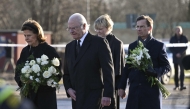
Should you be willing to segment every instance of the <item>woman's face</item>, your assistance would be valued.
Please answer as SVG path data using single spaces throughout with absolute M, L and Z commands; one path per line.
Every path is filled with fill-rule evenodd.
M 29 44 L 27 45 L 34 46 L 32 47 L 38 46 L 39 42 L 37 39 L 37 34 L 35 34 L 30 30 L 24 30 L 23 32 L 25 37 L 25 41 Z
M 100 27 L 102 28 L 98 28 L 95 30 L 98 36 L 106 38 L 105 37 L 109 34 L 109 30 L 105 27 Z

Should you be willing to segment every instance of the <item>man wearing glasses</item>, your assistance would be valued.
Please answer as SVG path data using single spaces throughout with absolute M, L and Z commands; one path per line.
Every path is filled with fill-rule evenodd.
M 114 83 L 113 74 L 114 70 L 113 65 L 113 61 L 111 55 L 111 53 L 107 40 L 103 38 L 92 35 L 88 32 L 89 28 L 89 26 L 84 16 L 78 13 L 75 13 L 69 17 L 68 23 L 68 27 L 67 29 L 74 40 L 69 43 L 66 45 L 64 61 L 64 70 L 63 81 L 67 95 L 67 96 L 72 98 L 72 105 L 73 109 L 100 109 L 101 107 L 108 106 L 111 104 L 111 99 L 114 95 Z
M 129 47 L 128 51 L 132 50 L 137 47 L 139 40 L 140 40 L 149 51 L 150 52 L 148 52 L 150 56 L 152 61 L 153 67 L 150 67 L 144 72 L 134 68 L 131 68 L 129 64 L 125 64 L 124 72 L 122 74 L 120 83 L 119 88 L 119 96 L 123 99 L 126 95 L 125 91 L 126 87 L 126 82 L 129 78 L 129 92 L 127 102 L 126 109 L 160 109 L 162 108 L 161 103 L 162 96 L 157 85 L 155 85 L 151 86 L 151 82 L 147 81 L 147 76 L 152 76 L 159 79 L 160 81 L 160 77 L 171 70 L 169 62 L 167 58 L 166 49 L 164 43 L 160 42 L 153 37 L 152 35 L 153 25 L 153 20 L 148 16 L 142 15 L 136 19 L 136 28 L 138 36 L 138 40 L 137 40 L 129 45 Z M 130 56 L 130 52 L 128 53 Z

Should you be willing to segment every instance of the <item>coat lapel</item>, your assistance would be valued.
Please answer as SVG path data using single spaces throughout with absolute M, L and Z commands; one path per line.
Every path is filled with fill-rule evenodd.
M 85 53 L 88 48 L 90 45 L 91 36 L 89 32 L 88 34 L 84 40 L 84 41 L 81 48 L 80 47 L 80 51 L 76 59 L 74 66 L 75 68 L 75 66 Z

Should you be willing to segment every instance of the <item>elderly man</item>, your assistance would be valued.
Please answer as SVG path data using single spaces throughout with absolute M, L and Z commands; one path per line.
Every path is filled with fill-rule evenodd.
M 89 26 L 84 16 L 78 13 L 75 13 L 69 17 L 68 23 L 68 27 L 67 29 L 73 38 L 74 40 L 67 44 L 66 46 L 64 62 L 64 71 L 63 80 L 67 96 L 72 98 L 72 105 L 73 109 L 100 109 L 101 107 L 108 106 L 111 104 L 111 97 L 114 97 L 114 83 L 113 74 L 114 70 L 113 66 L 113 62 L 109 45 L 106 39 L 99 37 L 91 35 L 88 31 L 89 30 Z

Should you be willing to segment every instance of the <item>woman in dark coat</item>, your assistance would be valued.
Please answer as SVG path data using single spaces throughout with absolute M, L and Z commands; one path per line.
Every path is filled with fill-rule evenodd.
M 25 37 L 25 41 L 29 44 L 27 46 L 23 48 L 21 52 L 20 57 L 17 62 L 17 67 L 21 64 L 26 62 L 32 53 L 35 58 L 39 58 L 44 54 L 48 56 L 51 61 L 54 57 L 59 58 L 59 56 L 55 49 L 46 43 L 45 40 L 44 34 L 42 28 L 39 24 L 39 23 L 33 20 L 28 20 L 24 22 L 21 29 L 23 32 Z M 31 100 L 35 105 L 37 108 L 38 109 L 57 109 L 56 93 L 56 89 L 46 85 L 40 85 L 36 93 L 34 91 L 30 86 L 30 89 L 27 98 Z M 15 80 L 20 88 L 21 86 L 22 88 L 22 82 L 20 78 L 20 72 L 16 67 L 15 74 Z M 61 73 L 56 77 L 60 80 L 61 78 Z M 59 70 L 61 71 L 61 63 L 59 66 Z
M 121 73 L 124 67 L 125 62 L 124 64 L 125 55 L 123 46 L 123 42 L 120 40 L 114 35 L 111 32 L 113 28 L 113 24 L 114 24 L 112 20 L 109 15 L 105 14 L 106 15 L 102 15 L 95 20 L 94 24 L 94 28 L 97 33 L 98 36 L 105 38 L 108 40 L 109 44 L 112 54 L 113 61 L 114 65 L 115 81 L 115 98 L 116 99 L 112 98 L 111 105 L 108 107 L 104 107 L 104 109 L 120 109 L 119 106 L 119 97 L 117 93 L 118 88 L 118 84 L 120 80 Z

